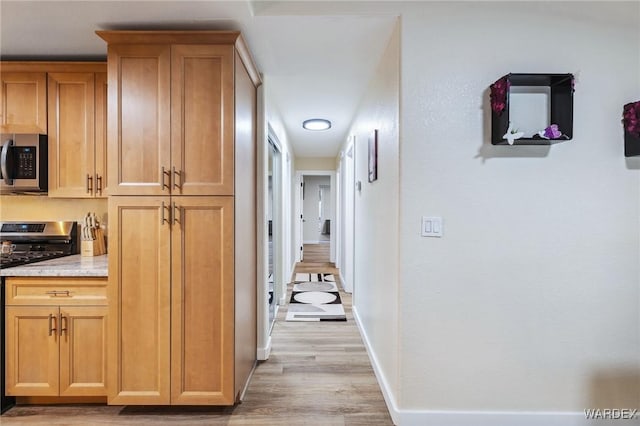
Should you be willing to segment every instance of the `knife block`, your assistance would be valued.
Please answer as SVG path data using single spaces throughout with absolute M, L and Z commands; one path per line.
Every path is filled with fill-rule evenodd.
M 98 256 L 106 254 L 106 248 L 103 230 L 101 228 L 97 228 L 95 231 L 96 240 L 81 240 L 81 256 L 87 257 Z

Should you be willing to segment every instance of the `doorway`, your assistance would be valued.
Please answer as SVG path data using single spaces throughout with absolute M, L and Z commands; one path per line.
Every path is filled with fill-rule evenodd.
M 280 218 L 281 190 L 281 167 L 280 163 L 281 159 L 279 148 L 271 136 L 268 138 L 267 163 L 267 185 L 268 189 L 267 194 L 266 212 L 267 220 L 267 244 L 268 248 L 267 263 L 268 311 L 269 333 L 275 322 L 278 304 L 282 287 L 280 266 L 282 262 L 279 259 L 281 240 L 282 242 L 282 226 Z
M 297 185 L 299 192 L 296 201 L 296 217 L 298 221 L 296 228 L 296 245 L 298 249 L 296 261 L 301 262 L 310 261 L 327 263 L 335 261 L 335 241 L 333 228 L 336 222 L 336 216 L 335 171 L 297 171 Z
M 353 293 L 355 269 L 354 265 L 355 259 L 355 194 L 356 190 L 355 175 L 355 137 L 351 137 L 345 149 L 341 154 L 339 168 L 340 183 L 339 216 L 339 241 L 338 256 L 336 264 L 340 271 L 341 278 L 345 291 L 349 293 Z

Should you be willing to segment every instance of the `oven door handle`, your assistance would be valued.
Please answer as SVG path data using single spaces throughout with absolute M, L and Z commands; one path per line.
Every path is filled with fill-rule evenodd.
M 7 163 L 7 159 L 9 147 L 13 145 L 13 140 L 9 139 L 3 144 L 0 154 L 0 170 L 4 179 L 5 183 L 8 185 L 13 185 L 13 179 L 9 178 Z

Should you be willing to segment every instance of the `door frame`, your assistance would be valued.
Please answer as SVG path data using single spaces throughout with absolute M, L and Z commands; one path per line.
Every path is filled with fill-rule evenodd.
M 339 167 L 341 179 L 339 192 L 341 196 L 339 216 L 339 237 L 340 243 L 338 265 L 341 279 L 345 292 L 353 293 L 355 278 L 355 206 L 356 190 L 355 186 L 356 178 L 355 162 L 356 156 L 356 149 L 355 136 L 350 136 L 344 150 L 340 153 L 340 162 Z
M 330 178 L 332 213 L 330 220 L 332 225 L 331 228 L 335 229 L 336 220 L 337 216 L 336 211 L 337 204 L 336 195 L 336 170 L 296 170 L 296 187 L 298 190 L 298 194 L 295 198 L 295 216 L 296 220 L 295 229 L 295 238 L 296 262 L 301 262 L 303 258 L 302 250 L 303 244 L 303 235 L 301 223 L 303 212 L 302 190 L 303 176 L 329 176 Z M 336 262 L 335 232 L 330 231 L 330 262 Z
M 285 304 L 288 278 L 285 276 L 287 268 L 286 269 L 285 237 L 284 233 L 285 213 L 284 203 L 285 195 L 283 159 L 284 159 L 282 145 L 270 125 L 268 125 L 267 150 L 270 150 L 270 145 L 274 146 L 275 152 L 273 161 L 272 196 L 272 214 L 273 218 L 272 227 L 272 234 L 276 236 L 272 240 L 273 260 L 274 298 L 276 302 L 275 316 L 277 316 L 278 307 Z M 269 325 L 269 335 L 274 322 Z M 265 242 L 268 251 L 268 235 Z M 267 288 L 268 286 L 268 264 L 267 266 Z M 278 169 L 277 175 L 274 171 Z M 280 284 L 278 289 L 277 284 Z

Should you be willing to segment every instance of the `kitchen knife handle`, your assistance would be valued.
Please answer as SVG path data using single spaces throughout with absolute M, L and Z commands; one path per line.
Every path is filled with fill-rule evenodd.
M 179 224 L 181 223 L 179 219 L 178 218 L 178 211 L 180 211 L 180 215 L 182 215 L 181 209 L 178 205 L 177 207 L 175 202 L 172 203 L 173 207 L 173 222 L 174 224 L 178 223 Z
M 60 336 L 61 336 L 65 333 L 67 333 L 68 318 L 61 313 L 60 316 Z
M 87 193 L 92 193 L 93 191 L 93 177 L 89 174 L 86 175 L 86 183 Z
M 171 180 L 171 174 L 169 170 L 166 170 L 164 166 L 162 166 L 161 169 L 162 177 L 161 175 L 162 183 L 162 190 L 164 190 L 166 188 L 170 190 L 170 185 L 167 185 L 165 182 L 165 176 L 168 176 L 169 178 L 169 184 Z
M 177 171 L 174 165 L 172 168 L 174 176 L 173 181 L 173 187 L 176 188 L 182 189 L 182 171 Z M 181 179 L 179 180 L 180 184 L 176 184 L 177 178 Z
M 164 201 L 162 202 L 161 215 L 161 224 L 162 226 L 165 222 L 168 224 L 170 224 L 170 220 L 167 220 L 165 216 L 165 209 L 169 210 L 170 213 L 170 207 L 165 205 Z
M 97 188 L 96 191 L 97 193 L 98 191 L 99 195 L 102 195 L 102 176 L 96 174 L 96 184 Z
M 49 336 L 52 336 L 54 331 L 57 331 L 57 316 L 52 315 L 54 314 L 49 314 Z M 55 325 L 54 327 L 54 323 L 55 321 Z

